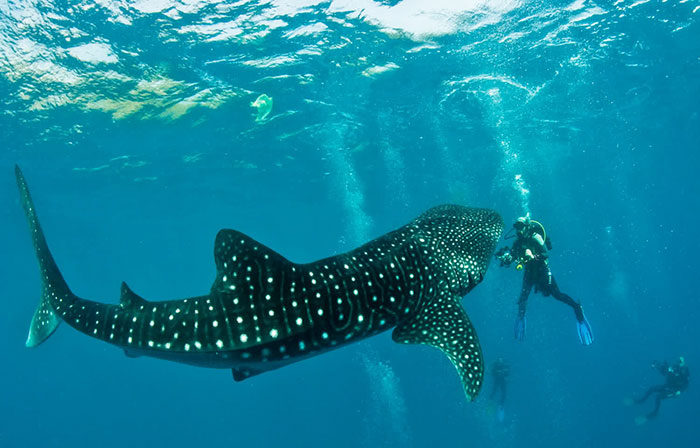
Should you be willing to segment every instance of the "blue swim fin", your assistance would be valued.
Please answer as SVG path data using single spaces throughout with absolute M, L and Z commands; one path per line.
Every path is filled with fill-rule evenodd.
M 524 340 L 526 329 L 526 319 L 524 315 L 519 314 L 516 320 L 514 330 L 515 339 L 520 341 Z
M 639 416 L 635 417 L 635 422 L 636 426 L 641 426 L 647 423 L 648 419 L 646 416 Z
M 590 345 L 594 340 L 594 338 L 591 327 L 585 316 L 581 310 L 581 315 L 582 319 L 577 321 L 577 329 L 580 341 L 584 345 Z

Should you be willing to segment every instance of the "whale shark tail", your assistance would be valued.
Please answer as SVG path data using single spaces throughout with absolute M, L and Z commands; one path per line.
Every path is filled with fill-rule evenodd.
M 30 233 L 39 264 L 42 288 L 40 301 L 32 319 L 26 343 L 26 347 L 36 347 L 50 337 L 57 328 L 62 319 L 57 315 L 51 302 L 54 300 L 68 307 L 75 297 L 70 290 L 58 268 L 48 247 L 33 204 L 26 181 L 19 167 L 15 164 L 15 173 L 20 195 L 21 202 L 30 228 Z

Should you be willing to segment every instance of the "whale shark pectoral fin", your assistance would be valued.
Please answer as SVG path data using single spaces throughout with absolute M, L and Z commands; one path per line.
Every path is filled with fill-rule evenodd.
M 400 323 L 392 333 L 393 340 L 398 343 L 430 345 L 439 349 L 446 354 L 459 373 L 468 400 L 472 401 L 480 391 L 483 381 L 483 361 L 481 349 L 476 333 L 457 297 L 452 296 L 447 290 L 442 296 L 437 297 L 405 321 Z
M 121 286 L 120 305 L 123 308 L 145 307 L 150 303 L 144 299 L 133 292 L 125 282 L 122 282 Z

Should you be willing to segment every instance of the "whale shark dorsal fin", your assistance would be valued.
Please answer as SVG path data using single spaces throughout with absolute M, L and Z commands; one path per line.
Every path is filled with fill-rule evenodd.
M 415 312 L 406 320 L 398 325 L 392 333 L 392 338 L 395 342 L 409 344 L 423 344 L 435 347 L 445 353 L 459 373 L 467 397 L 470 401 L 474 399 L 481 388 L 483 381 L 483 359 L 480 345 L 475 331 L 460 302 L 460 297 L 452 295 L 446 288 L 430 301 Z
M 149 302 L 144 299 L 133 292 L 125 282 L 122 282 L 121 287 L 120 306 L 127 309 L 134 308 L 146 307 Z
M 215 242 L 214 254 L 217 271 L 217 275 L 212 288 L 212 293 L 238 293 L 236 289 L 246 278 L 256 281 L 265 281 L 272 276 L 284 275 L 297 269 L 296 265 L 288 260 L 278 253 L 239 231 L 228 229 L 223 229 L 218 232 Z M 246 280 L 247 284 L 252 280 Z

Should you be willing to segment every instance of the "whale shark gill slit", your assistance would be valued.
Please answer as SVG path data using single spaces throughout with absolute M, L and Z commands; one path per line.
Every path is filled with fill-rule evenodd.
M 17 166 L 15 172 L 22 202 L 39 264 L 42 290 L 39 304 L 30 325 L 27 346 L 34 347 L 46 340 L 62 320 L 83 333 L 121 348 L 130 357 L 147 356 L 199 366 L 230 369 L 234 380 L 239 381 L 395 328 L 392 337 L 398 343 L 431 345 L 442 351 L 457 369 L 467 396 L 471 400 L 479 393 L 483 380 L 483 358 L 476 333 L 461 303 L 461 298 L 482 281 L 503 226 L 501 217 L 491 210 L 449 205 L 434 207 L 402 227 L 377 238 L 349 252 L 305 264 L 294 263 L 252 238 L 235 230 L 223 229 L 217 234 L 214 249 L 216 277 L 208 293 L 201 296 L 165 301 L 147 301 L 122 283 L 119 304 L 115 305 L 86 300 L 74 295 L 64 280 L 49 250 L 25 180 Z

